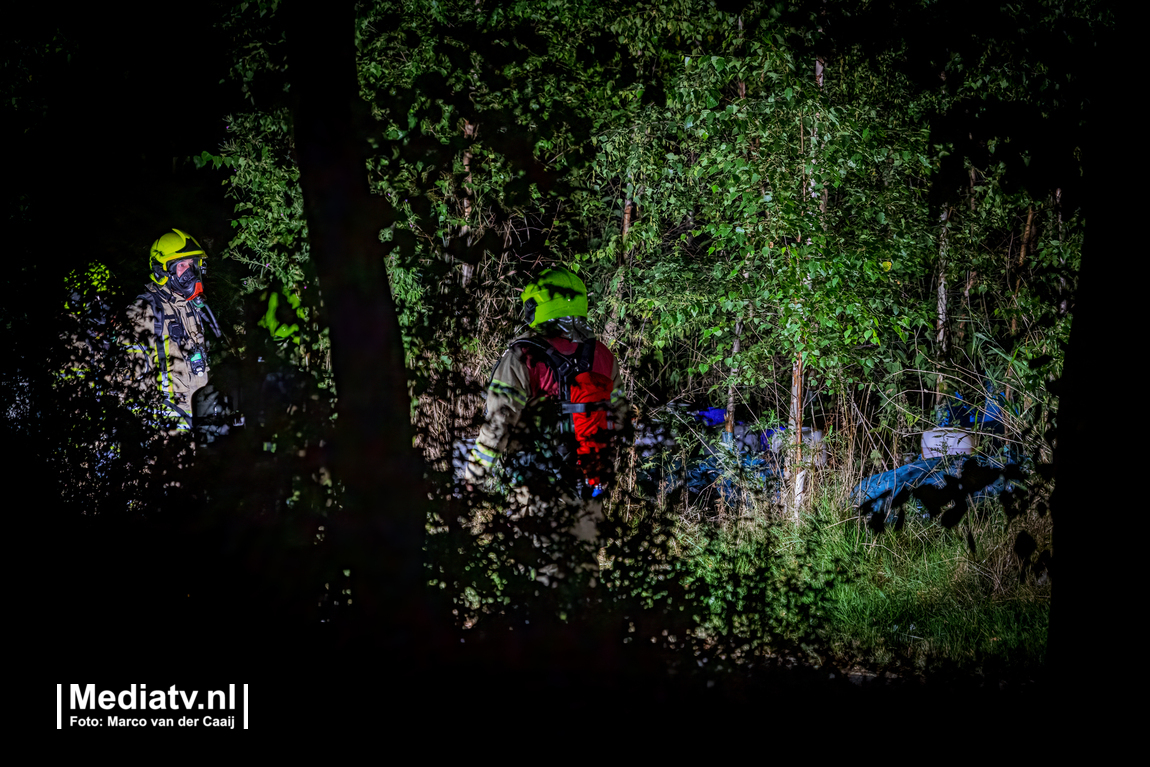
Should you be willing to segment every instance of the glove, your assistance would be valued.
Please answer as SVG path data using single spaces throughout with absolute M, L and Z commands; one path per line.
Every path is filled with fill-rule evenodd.
M 498 455 L 474 441 L 469 441 L 460 445 L 464 449 L 457 452 L 461 460 L 457 460 L 456 464 L 461 470 L 458 474 L 463 481 L 472 484 L 481 483 L 486 477 L 490 469 L 498 459 Z

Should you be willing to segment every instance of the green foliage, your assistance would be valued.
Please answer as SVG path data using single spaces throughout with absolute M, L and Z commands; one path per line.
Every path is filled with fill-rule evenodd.
M 737 15 L 709 2 L 658 0 L 640 6 L 577 0 L 488 4 L 459 0 L 382 0 L 360 5 L 356 39 L 367 176 L 381 202 L 379 223 L 416 395 L 456 404 L 485 380 L 491 356 L 511 332 L 517 284 L 543 266 L 562 262 L 579 272 L 591 291 L 591 318 L 626 365 L 636 399 L 647 405 L 734 391 L 755 417 L 785 420 L 794 360 L 801 359 L 815 400 L 859 417 L 865 465 L 888 464 L 902 439 L 931 426 L 934 393 L 1009 391 L 1011 438 L 1036 451 L 1055 402 L 1046 385 L 1060 370 L 1085 227 L 1078 212 L 1062 204 L 1060 181 L 1028 174 L 1033 134 L 1084 103 L 1082 84 L 1045 56 L 1065 39 L 1086 40 L 1108 17 L 1089 3 L 1028 2 L 994 9 L 984 35 L 939 27 L 956 6 L 918 3 L 898 12 L 949 37 L 946 55 L 914 38 L 851 39 L 849 21 L 885 24 L 881 10 L 844 2 L 829 9 L 834 26 L 802 4 L 750 3 Z M 825 596 L 832 589 L 860 615 L 878 615 L 877 588 L 836 586 L 844 562 L 864 555 L 819 531 L 786 555 L 773 528 L 742 537 L 709 532 L 686 537 L 672 527 L 642 534 L 666 536 L 665 554 L 637 553 L 642 536 L 620 538 L 610 588 L 687 615 L 705 635 L 798 642 L 828 631 Z M 234 39 L 234 74 L 252 109 L 228 118 L 230 139 L 196 163 L 229 170 L 235 234 L 226 254 L 248 267 L 247 291 L 274 284 L 303 295 L 314 349 L 325 351 L 292 144 L 284 38 L 278 2 L 235 5 L 223 23 Z M 505 613 L 536 594 L 541 563 L 511 552 L 528 532 L 513 524 L 477 534 L 444 517 L 432 527 L 450 532 L 437 579 L 468 615 Z M 423 448 L 434 453 L 457 436 L 439 421 L 439 434 L 421 434 Z M 564 615 L 577 610 L 582 586 L 548 603 Z M 861 622 L 925 625 L 895 612 Z M 984 134 L 962 130 L 984 117 Z M 1022 108 L 1032 121 L 1004 119 Z
M 359 75 L 369 120 L 367 165 L 372 188 L 395 209 L 382 229 L 412 359 L 438 360 L 451 349 L 415 351 L 416 329 L 440 323 L 425 298 L 459 261 L 481 265 L 517 249 L 510 243 L 536 222 L 547 234 L 525 258 L 565 261 L 582 270 L 595 298 L 592 312 L 604 324 L 618 323 L 615 339 L 634 359 L 653 355 L 670 385 L 738 386 L 749 401 L 779 401 L 780 362 L 801 355 L 817 389 L 844 389 L 927 352 L 926 368 L 946 361 L 932 343 L 938 267 L 946 268 L 951 295 L 963 288 L 957 321 L 968 367 L 1002 377 L 1001 355 L 1055 362 L 1067 326 L 1051 316 L 1051 291 L 1070 291 L 1082 229 L 1072 220 L 1050 224 L 1061 212 L 1053 202 L 1005 190 L 1003 163 L 971 169 L 975 183 L 952 196 L 946 260 L 940 261 L 939 213 L 928 198 L 939 163 L 956 152 L 954 144 L 931 144 L 931 119 L 967 99 L 1027 91 L 1034 80 L 1012 75 L 1001 42 L 991 39 L 982 63 L 951 60 L 948 71 L 962 72 L 961 87 L 922 90 L 908 80 L 898 51 L 874 57 L 847 47 L 828 62 L 821 85 L 813 78 L 819 35 L 773 5 L 751 5 L 738 18 L 705 4 L 666 1 L 637 14 L 591 2 L 510 3 L 489 10 L 471 3 L 380 2 L 365 7 L 358 26 Z M 307 245 L 283 94 L 287 86 L 275 4 L 241 4 L 226 24 L 236 35 L 236 75 L 259 110 L 228 119 L 235 139 L 198 161 L 231 168 L 237 234 L 228 252 L 252 268 L 251 291 L 273 278 L 290 288 L 306 281 Z M 1045 220 L 1021 274 L 1010 266 L 1021 215 L 1038 204 Z M 1018 318 L 1043 332 L 1019 335 Z M 745 328 L 733 355 L 735 323 Z
M 461 626 L 491 629 L 553 619 L 585 620 L 592 615 L 623 617 L 623 641 L 654 641 L 673 648 L 693 647 L 711 654 L 749 657 L 771 651 L 816 653 L 824 650 L 831 606 L 826 602 L 845 567 L 823 551 L 818 530 L 798 547 L 783 548 L 779 528 L 757 524 L 737 532 L 703 527 L 685 531 L 674 515 L 652 514 L 631 524 L 602 526 L 614 531 L 598 552 L 565 531 L 577 510 L 559 503 L 534 514 L 514 505 L 505 513 L 498 507 L 451 520 L 458 508 L 449 502 L 429 530 L 431 586 L 449 597 Z
M 913 516 L 902 531 L 881 542 L 846 519 L 833 529 L 824 549 L 852 562 L 852 577 L 839 582 L 826 600 L 830 607 L 828 639 L 837 656 L 862 658 L 870 663 L 909 662 L 919 671 L 955 662 L 968 666 L 982 664 L 984 672 L 992 668 L 1034 669 L 1041 665 L 1045 654 L 1050 592 L 1045 576 L 1038 585 L 1008 554 L 1019 529 L 1049 530 L 1048 523 L 1034 516 L 1009 523 L 996 504 L 987 504 L 959 530 L 948 530 Z M 977 542 L 971 551 L 967 537 Z
M 757 652 L 804 648 L 809 652 L 822 648 L 829 625 L 830 598 L 836 585 L 847 572 L 846 564 L 823 550 L 824 535 L 816 519 L 814 524 L 798 542 L 785 540 L 789 536 L 780 525 L 756 524 L 714 529 L 701 527 L 679 534 L 682 552 L 674 566 L 691 595 L 699 627 L 696 633 Z

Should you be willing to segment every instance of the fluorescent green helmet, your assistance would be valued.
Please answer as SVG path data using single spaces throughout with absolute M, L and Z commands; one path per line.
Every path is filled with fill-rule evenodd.
M 190 235 L 178 229 L 163 235 L 153 243 L 150 249 L 149 264 L 151 268 L 151 278 L 158 285 L 166 285 L 171 277 L 175 277 L 177 291 L 186 298 L 190 298 L 202 291 L 202 264 L 205 252 L 196 240 Z M 194 269 L 190 274 L 183 272 L 175 275 L 170 268 L 173 264 L 187 258 L 192 258 Z
M 100 262 L 91 261 L 84 272 L 74 270 L 64 279 L 68 295 L 65 305 L 66 311 L 73 311 L 71 303 L 76 302 L 78 310 L 84 295 L 94 295 L 102 299 L 109 290 L 109 285 L 111 278 L 111 271 Z
M 587 291 L 584 283 L 576 274 L 562 267 L 554 267 L 546 270 L 534 281 L 524 288 L 521 298 L 524 304 L 527 321 L 531 328 L 536 328 L 543 323 L 565 317 L 587 317 L 588 311 Z
M 283 299 L 279 292 L 273 291 L 264 291 L 260 298 L 266 302 L 266 310 L 263 318 L 259 321 L 258 325 L 267 329 L 276 341 L 287 339 L 299 342 L 299 323 L 288 324 L 281 321 L 280 306 Z M 301 320 L 306 320 L 306 315 L 301 307 L 301 299 L 297 293 L 288 293 L 286 300 L 287 305 L 295 312 L 295 316 Z

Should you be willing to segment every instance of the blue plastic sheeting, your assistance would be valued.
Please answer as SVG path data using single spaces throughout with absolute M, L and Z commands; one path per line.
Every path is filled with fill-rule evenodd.
M 710 408 L 701 408 L 696 411 L 696 417 L 701 420 L 708 426 L 719 426 L 725 424 L 726 418 L 726 409 L 719 407 L 712 407 Z
M 738 421 L 731 436 L 715 428 L 725 425 L 726 413 L 725 407 L 687 409 L 683 415 L 700 423 L 699 445 L 695 456 L 688 460 L 685 470 L 682 457 L 671 458 L 681 451 L 670 423 L 659 421 L 643 421 L 636 423 L 634 444 L 637 458 L 649 468 L 639 470 L 639 482 L 648 493 L 655 493 L 661 483 L 667 493 L 684 484 L 691 494 L 720 493 L 731 502 L 744 497 L 748 491 L 774 491 L 777 472 L 774 455 L 768 450 L 773 430 L 759 432 Z M 532 452 L 504 456 L 501 462 L 504 476 L 512 483 L 521 482 L 528 473 L 552 475 L 557 471 L 548 460 L 555 457 Z M 475 441 L 469 438 L 455 443 L 452 460 L 455 479 L 463 482 L 468 453 Z
M 732 501 L 744 497 L 747 491 L 767 491 L 771 489 L 777 476 L 775 466 L 769 455 L 749 453 L 742 453 L 736 457 L 732 455 L 725 456 L 711 455 L 688 461 L 684 471 L 682 458 L 673 460 L 667 468 L 668 492 L 684 484 L 689 492 L 696 494 L 711 492 L 717 493 Z
M 1010 406 L 1005 397 L 1005 392 L 997 390 L 989 381 L 985 383 L 984 404 L 980 407 L 965 399 L 962 393 L 956 391 L 948 397 L 946 403 L 937 414 L 937 426 L 965 429 L 1000 435 L 1004 433 L 1004 422 L 1006 413 Z
M 851 499 L 863 515 L 882 515 L 887 526 L 897 523 L 899 509 L 913 495 L 915 490 L 927 486 L 943 490 L 960 479 L 965 462 L 971 460 L 979 467 L 1006 470 L 1017 466 L 1010 462 L 1013 457 L 1008 450 L 1002 461 L 981 456 L 953 455 L 915 461 L 892 470 L 873 475 L 864 479 L 852 489 Z M 997 479 L 984 487 L 966 496 L 968 503 L 997 496 L 1012 486 L 1001 473 Z
M 785 431 L 784 427 L 757 432 L 752 431 L 744 421 L 736 421 L 734 425 L 734 439 L 741 444 L 740 449 L 761 452 L 769 450 L 771 437 L 777 432 Z M 699 408 L 689 412 L 698 420 L 708 427 L 723 427 L 726 422 L 726 409 L 721 407 L 711 407 L 709 408 Z M 713 452 L 713 445 L 712 449 L 707 452 Z
M 661 484 L 666 493 L 681 487 L 696 495 L 717 493 L 731 504 L 756 492 L 775 492 L 780 468 L 776 464 L 777 458 L 769 449 L 771 436 L 775 430 L 758 431 L 742 421 L 736 421 L 730 434 L 721 430 L 726 421 L 727 410 L 723 407 L 687 408 L 682 415 L 701 423 L 699 431 L 689 442 L 700 441 L 685 464 L 678 444 L 668 423 L 658 422 L 642 422 L 636 425 L 636 445 L 638 457 L 648 467 L 639 471 L 639 484 L 648 493 L 653 495 Z

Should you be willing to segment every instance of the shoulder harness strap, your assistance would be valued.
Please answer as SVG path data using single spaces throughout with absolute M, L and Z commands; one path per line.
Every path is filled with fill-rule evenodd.
M 162 310 L 159 296 L 149 292 L 138 297 L 146 302 L 152 307 L 154 318 L 154 341 L 157 352 L 157 366 L 161 384 L 161 393 L 163 397 L 163 404 L 172 410 L 190 426 L 192 422 L 191 417 L 174 403 L 168 396 L 168 391 L 170 387 L 169 368 L 164 342 L 164 326 L 165 320 L 178 319 L 178 315 L 166 315 Z
M 578 375 L 592 371 L 597 344 L 594 340 L 578 343 L 576 350 L 570 355 L 563 355 L 550 343 L 533 338 L 514 341 L 509 348 L 524 346 L 539 350 L 555 374 L 561 390 L 561 410 L 565 414 L 585 413 L 598 410 L 606 410 L 610 407 L 607 402 L 584 403 L 570 403 L 570 390 Z
M 573 381 L 578 374 L 592 371 L 595 353 L 597 349 L 597 343 L 594 339 L 585 343 L 580 344 L 574 355 L 577 360 L 576 369 L 572 376 Z M 609 402 L 572 403 L 568 401 L 562 404 L 562 412 L 566 414 L 584 413 L 609 409 Z
M 571 385 L 579 374 L 591 370 L 595 348 L 594 342 L 586 343 L 579 343 L 574 353 L 569 356 L 561 354 L 551 343 L 534 338 L 526 338 L 511 343 L 510 348 L 517 346 L 524 346 L 540 351 L 545 361 L 555 374 L 563 400 L 569 400 Z

